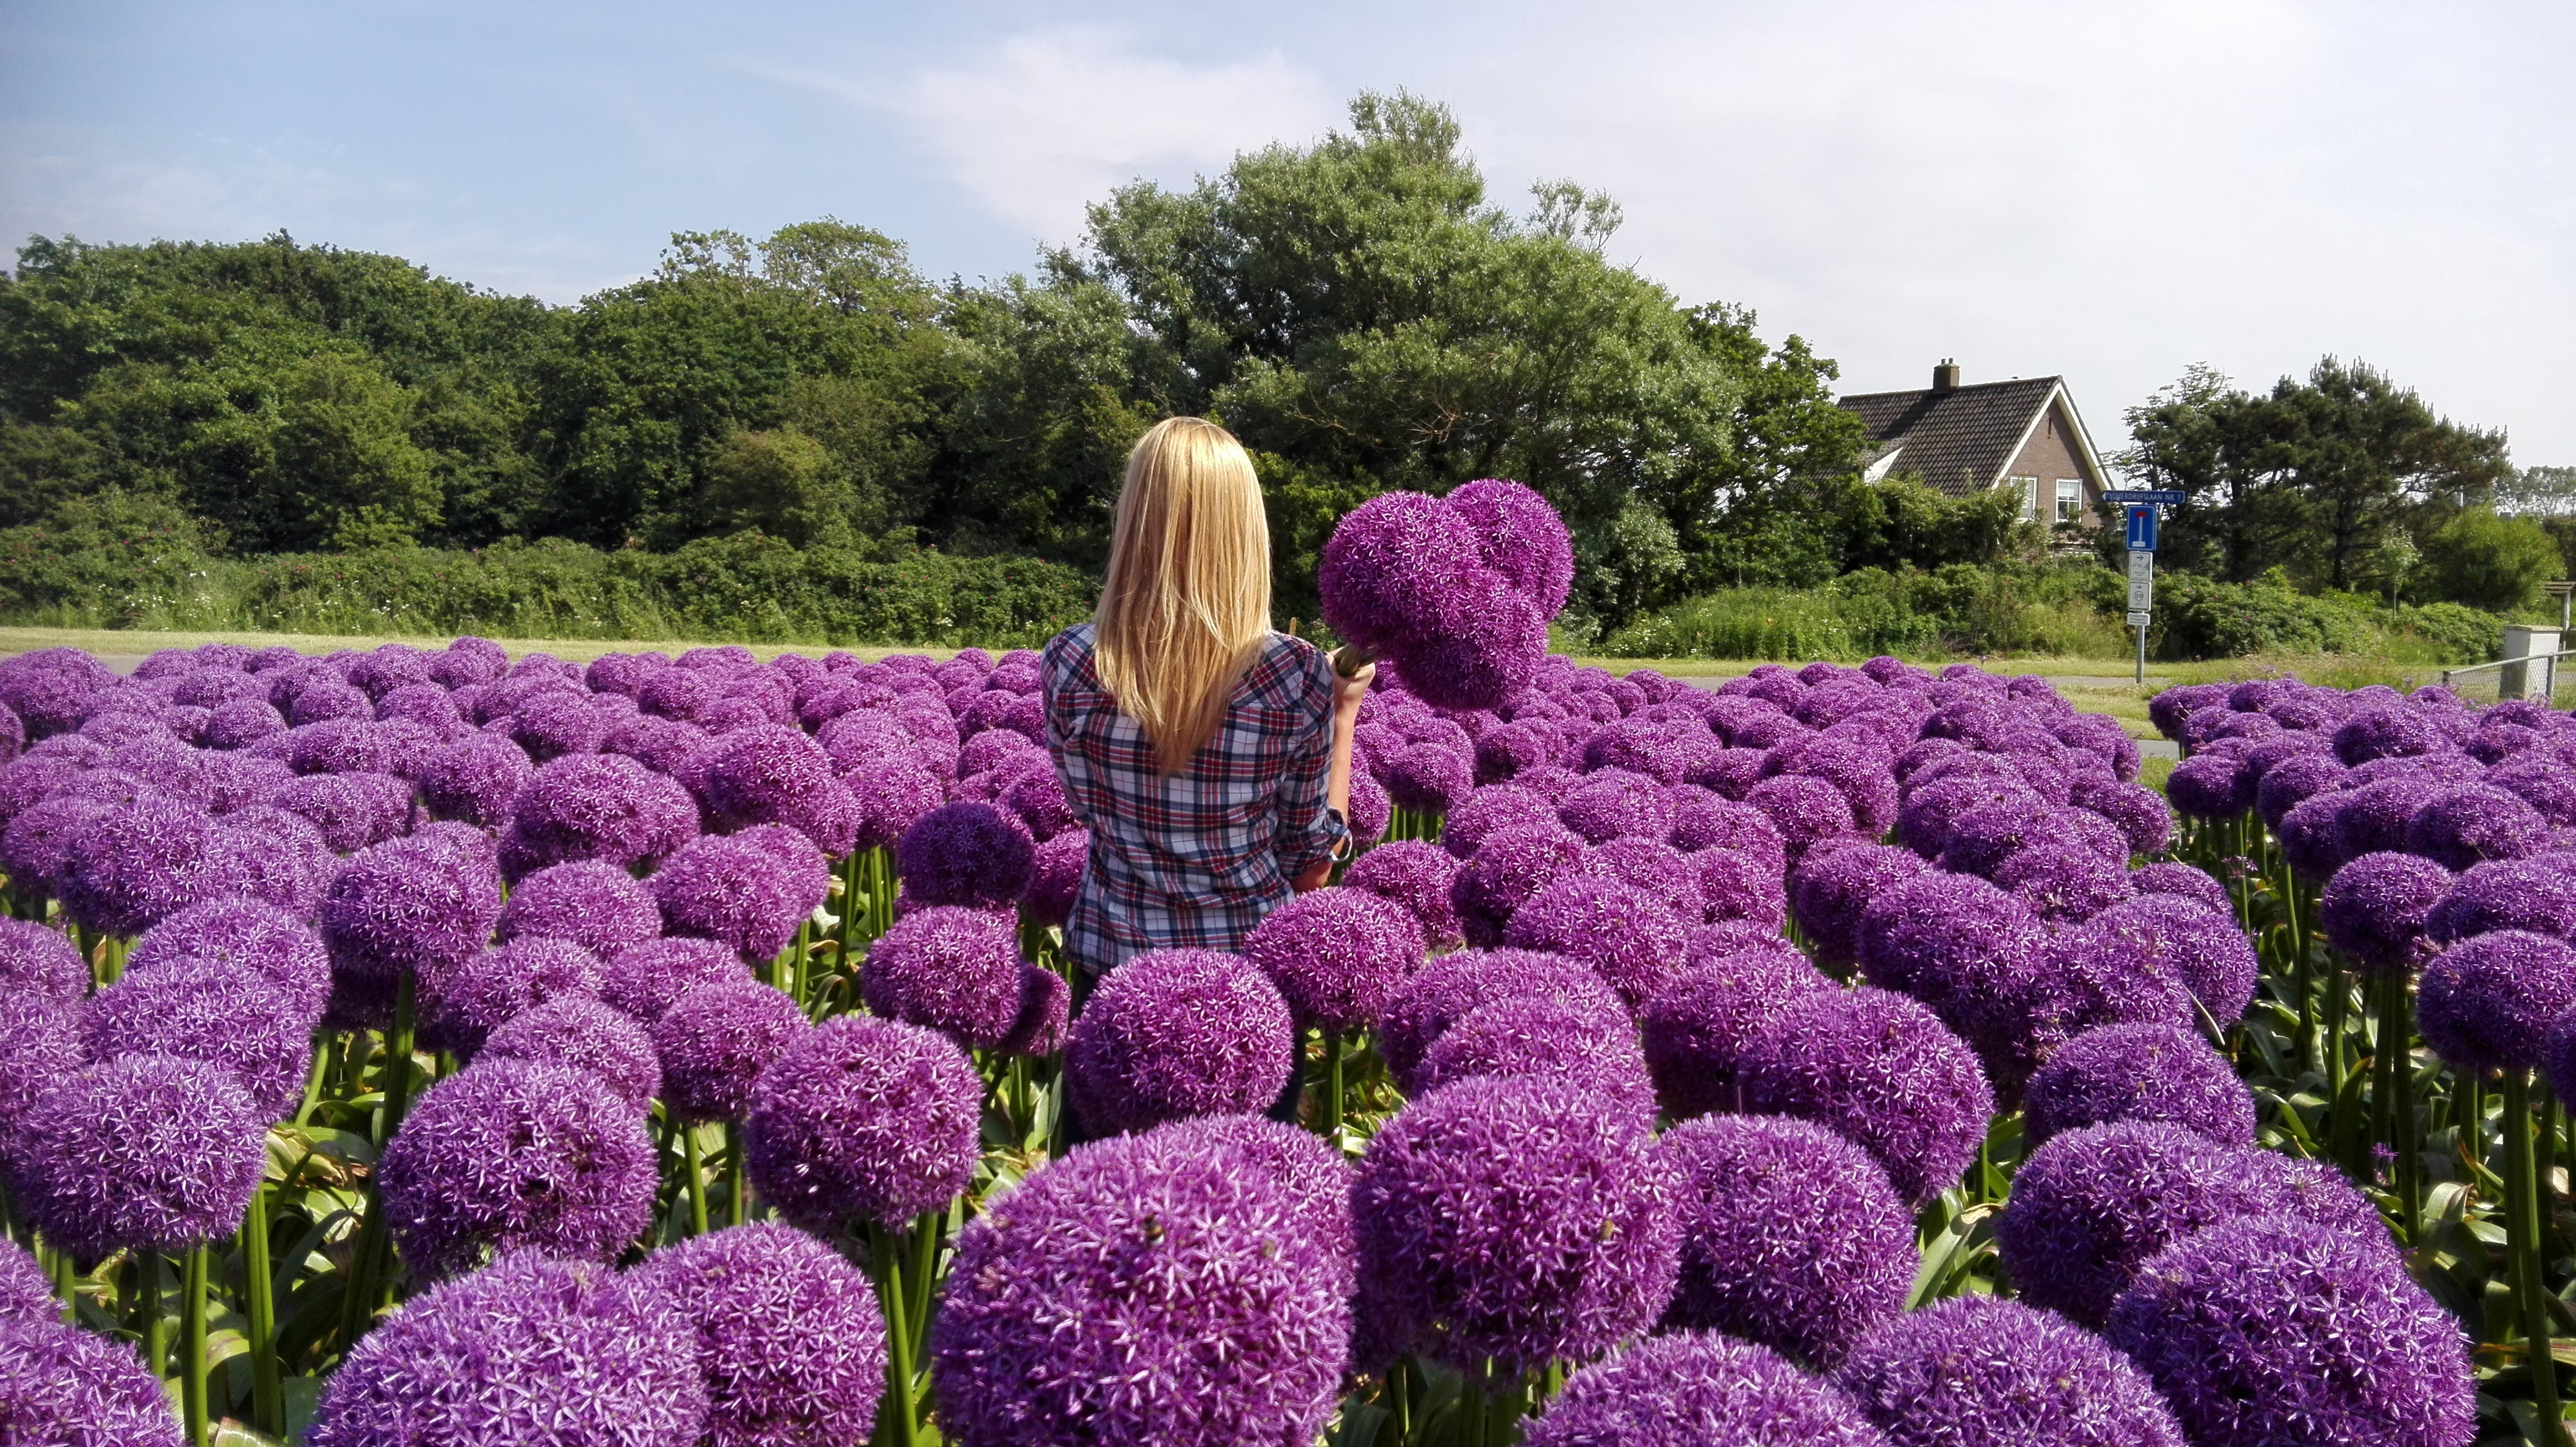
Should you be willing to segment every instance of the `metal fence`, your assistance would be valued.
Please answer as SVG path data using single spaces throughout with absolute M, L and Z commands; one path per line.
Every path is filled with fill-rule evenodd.
M 2441 676 L 2442 685 L 2467 699 L 2487 703 L 2508 699 L 2546 700 L 2551 707 L 2567 707 L 2576 702 L 2576 669 L 2561 662 L 2576 657 L 2576 649 L 2565 649 L 2445 670 Z

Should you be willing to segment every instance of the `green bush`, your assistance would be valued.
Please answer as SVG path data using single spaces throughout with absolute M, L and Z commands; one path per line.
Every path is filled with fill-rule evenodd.
M 2448 601 L 2497 612 L 2511 612 L 2531 606 L 2540 596 L 2540 583 L 2554 576 L 2563 561 L 2557 541 L 2540 521 L 2525 517 L 2500 517 L 2490 509 L 2476 508 L 2461 512 L 2425 542 L 2424 571 L 2435 595 Z
M 1600 640 L 1600 650 L 1620 657 L 1857 658 L 1880 654 L 2037 652 L 2079 654 L 2115 653 L 2125 646 L 2121 627 L 2096 604 L 2098 568 L 2088 566 L 1953 564 L 1928 571 L 1864 569 L 1808 592 L 1761 588 L 1727 589 L 1701 595 L 1646 616 Z

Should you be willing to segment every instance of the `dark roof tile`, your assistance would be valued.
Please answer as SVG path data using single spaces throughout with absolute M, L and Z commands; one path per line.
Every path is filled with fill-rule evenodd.
M 2061 380 L 2054 376 L 1926 390 L 1850 395 L 1838 399 L 1838 405 L 1859 415 L 1876 445 L 1869 456 L 1873 464 L 1895 448 L 1903 448 L 1891 471 L 1912 472 L 1947 495 L 1964 496 L 1993 485 Z

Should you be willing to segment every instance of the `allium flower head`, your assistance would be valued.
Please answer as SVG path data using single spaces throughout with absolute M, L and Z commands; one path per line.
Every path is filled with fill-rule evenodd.
M 1554 618 L 1564 607 L 1575 571 L 1569 532 L 1556 511 L 1540 494 L 1518 482 L 1481 478 L 1453 489 L 1444 500 L 1450 510 L 1464 520 L 1479 545 L 1479 555 L 1485 565 L 1504 575 L 1544 618 Z
M 746 1161 L 753 1187 L 792 1222 L 820 1232 L 841 1229 L 863 1217 L 891 1227 L 947 1204 L 970 1184 L 979 1155 L 980 1080 L 966 1052 L 938 1032 L 878 1017 L 840 1016 L 795 1036 L 758 1079 L 747 1118 Z
M 2512 793 L 2534 808 L 2552 826 L 2563 828 L 2576 824 L 2576 752 L 2568 751 L 2562 743 L 2559 753 L 2545 754 L 2534 750 L 2490 770 L 2483 782 Z
M 895 846 L 897 870 L 907 890 L 923 903 L 986 908 L 1011 903 L 1026 891 L 1034 870 L 1034 843 L 1026 830 L 987 803 L 961 802 L 931 810 L 910 824 Z
M 1975 1055 L 1929 1009 L 1913 999 L 1878 989 L 1813 991 L 1786 1004 L 1755 1034 L 1738 1057 L 1739 1081 L 1748 1110 L 1810 1120 L 1838 1131 L 1871 1151 L 1909 1202 L 1925 1202 L 1952 1183 L 1977 1152 L 1995 1101 Z
M 2439 782 L 2417 772 L 2384 777 L 2339 793 L 2335 813 L 2337 837 L 2347 859 L 2367 853 L 2406 850 L 2409 823 L 2420 808 L 2445 791 Z
M 1749 1447 L 1886 1447 L 1886 1441 L 1840 1390 L 1801 1371 L 1769 1349 L 1715 1332 L 1688 1332 L 1649 1338 L 1615 1357 L 1577 1371 L 1524 1436 L 1527 1447 L 1694 1447 L 1715 1441 Z
M 1857 843 L 1811 851 L 1786 880 L 1789 907 L 1818 961 L 1830 967 L 1848 969 L 1859 959 L 1862 914 L 1871 902 L 1925 873 L 1930 867 L 1925 858 L 1908 849 Z
M 2563 850 L 2520 860 L 2478 864 L 2452 882 L 2424 918 L 2424 931 L 2435 942 L 2447 944 L 2497 930 L 2519 929 L 2576 942 L 2576 857 Z
M 1655 1090 L 1626 1009 L 1597 997 L 1521 994 L 1483 1004 L 1457 1019 L 1429 1048 L 1411 1079 L 1417 1093 L 1426 1095 L 1456 1081 L 1480 1077 L 1535 1078 L 1567 1082 L 1597 1097 L 1605 1105 L 1650 1122 L 1657 1106 Z
M 1336 634 L 1374 655 L 1400 657 L 1416 640 L 1431 634 L 1446 617 L 1445 594 L 1454 586 L 1463 560 L 1482 560 L 1482 551 L 1471 517 L 1439 500 L 1413 492 L 1389 492 L 1368 500 L 1343 517 L 1323 550 L 1318 576 L 1326 620 Z
M 605 987 L 604 971 L 596 956 L 569 941 L 533 935 L 456 959 L 423 961 L 418 982 L 419 1039 L 424 1047 L 470 1054 L 480 1049 L 489 1032 L 513 1017 L 544 1002 L 566 996 L 596 998 Z
M 1620 769 L 1606 769 L 1591 775 L 1560 804 L 1557 815 L 1566 826 L 1593 843 L 1632 835 L 1661 839 L 1671 830 L 1672 804 L 1669 791 L 1650 777 Z
M 2031 1154 L 2016 1177 L 2012 1199 L 1997 1226 L 2002 1260 L 2026 1301 L 2097 1328 L 2143 1264 L 2167 1246 L 2217 1222 L 2242 1215 L 2293 1212 L 2361 1239 L 2376 1238 L 2374 1247 L 2392 1269 L 2398 1260 L 2373 1210 L 2347 1187 L 2327 1192 L 2288 1160 L 2250 1147 L 2217 1143 L 2180 1124 L 2127 1120 L 2061 1132 Z
M 1347 1284 L 1356 1272 L 1356 1238 L 1351 1212 L 1351 1188 L 1356 1179 L 1356 1168 L 1340 1149 L 1309 1129 L 1256 1114 L 1198 1116 L 1155 1127 L 1148 1135 L 1200 1153 L 1228 1152 L 1284 1192 L 1290 1205 L 1337 1263 Z
M 1634 1008 L 1655 992 L 1680 966 L 1688 932 L 1684 922 L 1644 892 L 1610 878 L 1582 877 L 1561 880 L 1529 898 L 1512 916 L 1502 940 L 1510 948 L 1552 951 L 1585 961 Z
M 1697 958 L 1648 1000 L 1639 1020 L 1645 1057 L 1666 1113 L 1675 1120 L 1741 1108 L 1738 1080 L 1739 1059 L 1747 1044 L 1792 1000 L 1833 988 L 1833 984 L 1784 941 L 1780 951 L 1750 950 Z
M 2058 924 L 2083 922 L 2134 895 L 2126 869 L 2119 863 L 2074 843 L 2035 843 L 2007 858 L 1994 870 L 1993 881 L 2032 909 L 2042 920 Z
M 1513 826 L 1546 826 L 1557 822 L 1556 806 L 1539 792 L 1518 785 L 1504 784 L 1480 788 L 1449 812 L 1442 822 L 1441 845 L 1444 851 L 1461 860 L 1474 856 L 1487 834 Z
M 1688 923 L 1744 922 L 1777 933 L 1787 920 L 1786 888 L 1779 872 L 1767 857 L 1753 851 L 1709 848 L 1689 857 L 1695 867 L 1697 888 L 1703 904 L 1699 919 Z
M 2451 787 L 2422 803 L 2406 825 L 2405 848 L 2455 871 L 2464 871 L 2484 861 L 2521 859 L 2544 849 L 2551 834 L 2547 819 L 2517 795 L 2481 783 Z
M 1468 796 L 1474 787 L 1471 760 L 1443 744 L 1430 742 L 1407 745 L 1384 762 L 1381 781 L 1395 805 L 1420 812 L 1443 813 Z
M 693 1447 L 710 1426 L 697 1334 L 661 1282 L 641 1273 L 620 1274 L 596 1263 L 562 1261 L 520 1250 L 469 1276 L 433 1285 L 361 1339 L 328 1383 L 304 1440 L 313 1447 L 373 1447 L 386 1443 L 510 1443 L 544 1441 L 566 1447 Z M 828 1349 L 819 1341 L 804 1344 L 808 1353 Z
M 509 821 L 514 800 L 535 774 L 535 767 L 518 744 L 498 735 L 476 733 L 454 744 L 422 766 L 417 787 L 422 804 L 434 817 L 457 820 L 480 827 L 497 827 Z
M 1263 1110 L 1276 1099 L 1293 1066 L 1295 1035 L 1292 1013 L 1276 985 L 1254 964 L 1238 955 L 1178 948 L 1138 954 L 1101 979 L 1069 1033 L 1064 1062 L 1066 1086 L 1075 1114 L 1095 1134 L 1125 1133 L 1186 1116 Z
M 2467 1336 L 2456 1319 L 2378 1250 L 2301 1220 L 2254 1216 L 2211 1228 L 2150 1261 L 2112 1313 L 2106 1335 L 2160 1390 L 2191 1441 L 2317 1444 L 2375 1442 L 2420 1447 L 2463 1447 L 2477 1434 L 2475 1393 Z
M 0 994 L 20 995 L 54 1006 L 76 1005 L 86 994 L 91 983 L 91 970 L 67 934 L 30 921 L 0 918 Z
M 1523 772 L 1547 763 L 1557 754 L 1556 736 L 1533 721 L 1517 721 L 1494 726 L 1478 737 L 1475 743 L 1474 776 L 1477 784 L 1488 785 L 1513 779 Z
M 2444 949 L 2425 966 L 2419 988 L 2416 1018 L 2425 1041 L 2455 1069 L 2466 1071 L 2522 1071 L 2541 1065 L 2551 1024 L 2576 1008 L 2576 948 L 2561 940 L 2516 929 L 2478 935 Z
M 742 976 L 735 965 L 733 977 L 691 987 L 651 1021 L 648 1033 L 660 1067 L 664 1105 L 683 1121 L 740 1119 L 748 1112 L 760 1074 L 811 1027 L 792 998 L 769 985 Z
M 6 1403 L 12 1440 L 100 1447 L 182 1447 L 184 1435 L 160 1380 L 143 1366 L 130 1344 L 61 1322 L 57 1305 L 48 1315 L 12 1314 L 0 1320 L 0 1403 Z M 40 1274 L 36 1284 L 52 1299 Z
M 749 980 L 742 954 L 717 941 L 683 936 L 658 939 L 622 949 L 606 960 L 600 1000 L 633 1018 L 648 1023 L 659 1018 L 678 998 L 699 985 Z
M 2132 855 L 2151 855 L 2162 851 L 2171 840 L 2173 816 L 2164 797 L 2143 786 L 2102 778 L 2077 787 L 2072 797 L 2074 806 L 2100 816 L 2119 829 Z
M 842 787 L 823 748 L 799 729 L 777 723 L 740 729 L 719 738 L 696 762 L 700 794 L 717 826 L 730 830 L 757 824 L 781 824 L 801 831 L 826 854 L 844 855 L 852 848 L 860 817 L 857 801 Z
M 87 1063 L 79 1029 L 81 1012 L 76 1006 L 50 1005 L 26 994 L 0 993 L 0 1141 L 12 1140 L 40 1099 Z M 13 1182 L 11 1152 L 0 1148 L 0 1186 L 15 1192 L 23 1190 Z
M 1783 775 L 1763 780 L 1747 791 L 1744 801 L 1765 814 L 1781 834 L 1790 856 L 1796 858 L 1815 842 L 1851 833 L 1857 824 L 1848 796 L 1826 781 L 1805 775 Z
M 2179 896 L 2148 894 L 2105 910 L 2084 925 L 2086 942 L 2097 951 L 2117 950 L 2149 974 L 2178 981 L 2222 1027 L 2240 1020 L 2252 998 L 2260 966 L 2251 944 L 2232 916 L 2221 917 Z
M 308 1008 L 296 1011 L 259 971 L 240 963 L 196 960 L 129 972 L 89 1000 L 82 1014 L 82 1038 L 88 1059 L 102 1063 L 131 1056 L 160 1055 L 208 1062 L 224 1070 L 250 1097 L 263 1122 L 283 1119 L 291 1114 L 302 1092 L 311 1062 L 310 1035 L 322 1012 L 319 997 L 309 999 Z
M 1297 1019 L 1337 1031 L 1371 1026 L 1396 989 L 1425 958 L 1423 929 L 1402 905 L 1358 889 L 1328 888 L 1300 895 L 1272 910 L 1244 941 L 1243 955 L 1270 976 Z
M 110 809 L 76 824 L 61 839 L 61 852 L 50 881 L 65 910 L 75 921 L 101 933 L 132 936 L 204 899 L 239 891 L 243 880 L 228 852 L 221 847 L 214 820 L 193 808 L 146 799 L 130 806 Z
M 1376 1042 L 1379 1053 L 1407 1094 L 1421 1094 L 1425 1088 L 1420 1076 L 1423 1061 L 1442 1034 L 1465 1015 L 1489 1002 L 1524 995 L 1543 995 L 1591 1007 L 1619 1009 L 1619 998 L 1591 967 L 1578 960 L 1551 953 L 1512 950 L 1480 951 L 1468 950 L 1433 959 L 1405 981 L 1376 1023 Z
M 1717 909 L 1734 918 L 1760 914 L 1776 919 L 1780 912 L 1778 879 L 1742 857 L 1718 850 L 1688 856 L 1653 838 L 1624 835 L 1595 847 L 1589 857 L 1595 872 L 1642 890 L 1687 924 L 1701 922 Z M 1719 860 L 1725 859 L 1741 867 L 1732 873 Z
M 1348 1268 L 1290 1190 L 1246 1154 L 1195 1133 L 1160 1131 L 1088 1144 L 1030 1177 L 966 1228 L 929 1344 L 944 1429 L 956 1440 L 991 1447 L 1127 1441 L 1198 1447 L 1305 1447 L 1332 1415 L 1349 1340 Z
M 868 1277 L 816 1238 L 784 1225 L 756 1223 L 731 1227 L 656 1250 L 631 1275 L 665 1293 L 681 1317 L 695 1327 L 699 1365 L 708 1401 L 706 1447 L 788 1447 L 868 1441 L 885 1385 L 887 1340 L 884 1320 Z
M 319 913 L 322 936 L 338 969 L 389 982 L 401 973 L 431 970 L 461 962 L 483 949 L 504 909 L 498 867 L 489 843 L 474 832 L 443 824 L 409 837 L 377 845 L 347 859 L 329 879 Z
M 522 1060 L 576 1067 L 599 1076 L 619 1099 L 641 1115 L 661 1090 L 661 1071 L 656 1053 L 644 1027 L 622 1012 L 586 996 L 565 996 L 544 1003 L 512 1018 L 490 1032 L 476 1060 Z
M 2424 713 L 2410 707 L 2384 707 L 2358 710 L 2337 726 L 2332 735 L 2333 751 L 2346 766 L 2357 766 L 2378 758 L 2415 756 L 2436 752 L 2447 746 L 2447 737 Z
M 2014 1447 L 2043 1443 L 2079 1447 L 2186 1447 L 2186 1439 L 2153 1385 L 2118 1350 L 2054 1314 L 1991 1297 L 1969 1296 L 1942 1301 L 1885 1322 L 1865 1337 L 1834 1378 L 1898 1447 Z
M 1590 1358 L 1654 1322 L 1672 1295 L 1679 1262 L 1676 1174 L 1654 1149 L 1647 1123 L 1568 1083 L 1531 1078 L 1487 1077 L 1459 1081 L 1413 1102 L 1381 1128 L 1369 1147 L 1353 1197 L 1363 1284 L 1378 1310 L 1436 1360 L 1464 1364 L 1491 1358 L 1508 1373 L 1554 1360 Z
M 601 754 L 562 757 L 540 767 L 514 798 L 502 855 L 504 873 L 514 879 L 547 865 L 579 859 L 598 859 L 622 867 L 651 866 L 670 856 L 697 834 L 698 809 L 682 785 L 623 755 Z
M 2187 818 L 2218 820 L 2234 818 L 2252 808 L 2258 780 L 2237 756 L 2201 752 L 2181 762 L 2167 779 L 2166 795 L 2175 810 Z
M 1665 1330 L 1722 1330 L 1823 1369 L 1837 1365 L 1864 1333 L 1901 1313 L 1919 1265 L 1911 1213 L 1869 1153 L 1820 1125 L 1778 1117 L 1722 1115 L 1688 1121 L 1665 1134 L 1658 1150 L 1681 1174 L 1682 1263 L 1677 1290 L 1660 1323 Z
M 334 853 L 349 853 L 405 833 L 409 827 L 414 799 L 411 784 L 395 775 L 367 772 L 334 775 L 307 775 L 290 781 L 271 794 L 270 805 L 302 817 L 313 823 Z
M 500 941 L 539 936 L 567 940 L 603 958 L 660 936 L 662 920 L 654 895 L 628 872 L 599 860 L 582 860 L 551 866 L 527 876 L 512 890 L 495 926 Z
M 2411 971 L 2433 948 L 2426 931 L 2429 914 L 2453 887 L 2456 877 L 2440 864 L 2408 854 L 2381 851 L 2354 859 L 2337 870 L 2318 898 L 2317 917 L 2320 931 L 2364 969 L 2376 972 Z
M 1055 835 L 1034 849 L 1032 877 L 1023 900 L 1024 911 L 1041 924 L 1062 926 L 1069 920 L 1088 860 L 1090 841 L 1089 830 L 1067 829 Z
M 1928 871 L 1900 881 L 1865 902 L 1856 926 L 1856 956 L 1869 984 L 1932 999 L 1971 992 L 1987 981 L 2028 972 L 2046 942 L 2036 912 L 1997 885 L 1972 875 Z
M 424 1276 L 449 1276 L 479 1265 L 490 1256 L 529 1248 L 568 1258 L 610 1261 L 650 1223 L 658 1180 L 654 1148 L 640 1113 L 621 1099 L 606 1078 L 575 1066 L 520 1059 L 480 1060 L 425 1091 L 383 1151 L 378 1173 L 381 1206 L 406 1264 Z
M 1497 829 L 1486 836 L 1452 882 L 1451 899 L 1469 944 L 1489 946 L 1501 943 L 1506 924 L 1526 901 L 1558 880 L 1589 872 L 1585 841 L 1560 825 L 1544 823 Z
M 2177 897 L 2200 906 L 2209 912 L 2227 917 L 2234 917 L 2234 905 L 2224 886 L 2206 872 L 2192 865 L 2173 862 L 2147 864 L 2130 872 L 2130 883 L 2139 895 L 2163 895 Z
M 1460 866 L 1458 860 L 1438 845 L 1416 840 L 1401 840 L 1375 846 L 1350 865 L 1342 881 L 1346 887 L 1391 901 L 1407 910 L 1431 947 L 1455 946 L 1464 938 L 1449 894 Z
M 2254 1142 L 2255 1110 L 2252 1095 L 2228 1062 L 2194 1029 L 2167 1021 L 2107 1025 L 2083 1032 L 2056 1050 L 2030 1081 L 2025 1100 L 2025 1139 L 2032 1150 L 2065 1131 L 2122 1121 L 2168 1122 L 2221 1144 L 2250 1146 Z
M 17 1201 L 53 1246 L 90 1262 L 118 1249 L 175 1251 L 228 1236 L 238 1224 L 265 1167 L 267 1117 L 227 1069 L 207 1061 L 138 1053 L 81 1069 L 44 1091 L 24 1117 L 11 1152 L 10 1172 Z
M 668 933 L 714 939 L 755 960 L 773 957 L 796 937 L 797 928 L 827 897 L 830 885 L 829 865 L 807 837 L 778 825 L 761 825 L 734 835 L 702 836 L 680 849 L 647 883 Z
M 1022 992 L 1021 961 L 1014 922 L 1005 915 L 951 906 L 931 906 L 906 915 L 869 947 L 859 976 L 862 998 L 873 1013 L 937 1030 L 969 1048 L 992 1049 L 1010 1037 L 1018 1018 Z

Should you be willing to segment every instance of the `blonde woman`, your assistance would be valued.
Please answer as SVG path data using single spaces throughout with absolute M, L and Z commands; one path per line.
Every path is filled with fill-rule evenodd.
M 1319 887 L 1351 846 L 1346 825 L 1354 721 L 1372 671 L 1342 680 L 1319 649 L 1270 629 L 1270 546 L 1260 489 L 1248 454 L 1226 429 L 1198 418 L 1174 417 L 1151 428 L 1132 450 L 1116 510 L 1107 578 L 1094 621 L 1064 631 L 1045 648 L 1043 670 L 1048 742 L 1073 809 L 1092 833 L 1089 856 L 1066 936 L 1073 960 L 1095 977 L 1145 950 L 1183 946 L 1235 950 L 1265 913 L 1297 892 Z

